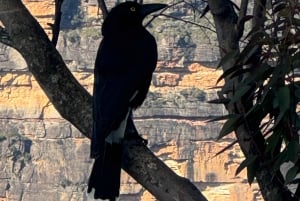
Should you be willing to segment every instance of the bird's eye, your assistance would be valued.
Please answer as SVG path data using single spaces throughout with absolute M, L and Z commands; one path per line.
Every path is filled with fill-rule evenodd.
M 135 12 L 136 10 L 136 8 L 135 7 L 131 7 L 130 10 L 130 11 Z

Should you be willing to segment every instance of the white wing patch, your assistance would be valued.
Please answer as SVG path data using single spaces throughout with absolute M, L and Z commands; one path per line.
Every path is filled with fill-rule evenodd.
M 131 110 L 131 108 L 129 108 L 125 118 L 123 120 L 120 124 L 119 127 L 115 130 L 111 131 L 111 133 L 106 137 L 105 141 L 108 143 L 113 144 L 111 143 L 116 143 L 120 144 L 122 140 L 124 137 L 126 127 L 128 116 Z
M 113 144 L 111 143 L 116 143 L 120 144 L 123 138 L 124 138 L 126 126 L 127 124 L 127 120 L 130 113 L 132 109 L 132 108 L 129 107 L 126 115 L 122 122 L 121 122 L 119 127 L 115 130 L 114 130 L 106 137 L 105 141 L 108 143 Z M 129 102 L 132 101 L 135 97 L 137 95 L 138 91 L 135 91 L 133 95 L 130 99 Z

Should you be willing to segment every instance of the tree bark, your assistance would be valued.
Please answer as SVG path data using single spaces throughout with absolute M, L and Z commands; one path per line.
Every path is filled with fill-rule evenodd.
M 29 69 L 43 90 L 62 117 L 69 121 L 83 133 L 86 137 L 90 138 L 92 125 L 92 97 L 77 81 L 72 74 L 67 68 L 61 56 L 52 44 L 39 24 L 29 12 L 20 0 L 0 0 L 0 19 L 4 25 L 10 37 L 11 42 L 10 45 L 20 52 L 26 61 Z M 207 200 L 195 186 L 188 180 L 177 175 L 161 161 L 142 143 L 137 143 L 136 141 L 127 139 L 124 143 L 123 150 L 124 154 L 122 164 L 122 168 L 161 201 L 205 201 Z

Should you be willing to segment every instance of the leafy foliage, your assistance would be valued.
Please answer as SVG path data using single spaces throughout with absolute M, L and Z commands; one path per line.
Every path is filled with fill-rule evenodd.
M 233 66 L 228 70 L 223 73 L 219 80 L 224 79 L 230 80 L 234 79 L 240 81 L 228 95 L 228 89 L 223 88 L 222 101 L 225 97 L 229 99 L 226 103 L 233 105 L 240 103 L 246 106 L 244 111 L 239 114 L 230 114 L 219 135 L 220 138 L 237 129 L 242 123 L 252 129 L 252 140 L 263 144 L 260 146 L 260 152 L 251 154 L 241 164 L 237 170 L 237 174 L 243 169 L 247 167 L 248 171 L 248 181 L 251 184 L 255 176 L 257 167 L 256 163 L 260 160 L 260 164 L 267 166 L 271 169 L 273 176 L 277 177 L 279 172 L 284 179 L 284 186 L 293 183 L 297 183 L 297 177 L 300 173 L 300 152 L 299 137 L 298 133 L 300 128 L 299 108 L 300 94 L 300 76 L 299 72 L 300 64 L 300 51 L 299 47 L 300 37 L 300 2 L 292 0 L 272 0 L 266 12 L 264 28 L 258 27 L 253 27 L 245 38 L 245 45 L 241 51 L 236 51 L 227 53 L 220 62 L 220 66 L 232 61 L 233 57 L 237 58 Z M 285 162 L 291 162 L 295 165 L 286 171 L 286 175 L 281 173 L 280 169 Z M 290 192 L 295 197 L 300 197 L 300 184 L 294 193 Z M 257 140 L 256 136 L 260 136 L 263 142 Z M 253 19 L 250 15 L 246 19 Z

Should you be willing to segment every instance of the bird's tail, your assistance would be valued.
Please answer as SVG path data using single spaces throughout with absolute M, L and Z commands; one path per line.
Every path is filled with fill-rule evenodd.
M 121 148 L 122 144 L 118 144 L 112 143 L 114 144 L 105 143 L 105 151 L 102 158 L 101 156 L 95 159 L 91 174 L 89 179 L 88 186 L 88 193 L 94 191 L 94 198 L 97 199 L 97 198 L 104 199 L 115 200 L 119 195 L 120 183 L 121 165 L 121 161 L 122 155 Z

